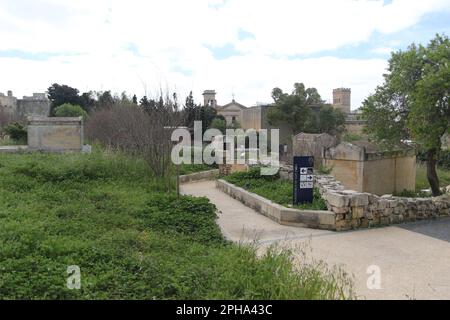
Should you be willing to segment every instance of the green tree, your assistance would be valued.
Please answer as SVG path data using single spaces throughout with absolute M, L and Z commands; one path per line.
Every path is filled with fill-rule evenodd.
M 323 133 L 323 132 L 328 133 L 332 135 L 339 135 L 344 131 L 345 127 L 345 115 L 339 110 L 332 107 L 333 106 L 325 105 L 320 108 L 319 112 L 314 114 L 316 120 L 315 123 L 315 127 L 311 129 L 312 132 Z
M 210 128 L 214 128 L 220 130 L 224 135 L 227 127 L 226 121 L 223 119 L 219 118 L 215 118 L 211 121 Z
M 6 126 L 3 130 L 14 142 L 21 144 L 26 144 L 27 142 L 27 128 L 22 123 L 18 122 L 13 122 Z
M 183 113 L 183 122 L 185 126 L 193 128 L 194 124 L 194 121 L 201 121 L 203 130 L 204 131 L 210 127 L 212 122 L 217 116 L 217 110 L 210 106 L 202 106 L 195 103 L 192 92 L 192 90 L 186 99 L 184 106 Z
M 82 103 L 79 93 L 78 89 L 65 85 L 61 85 L 54 83 L 49 87 L 47 91 L 49 100 L 51 101 L 50 111 L 50 115 L 53 116 L 56 108 L 61 105 L 67 103 L 78 105 Z
M 116 99 L 112 96 L 111 91 L 106 91 L 102 92 L 99 92 L 98 95 L 97 100 L 97 104 L 99 108 L 110 108 L 116 103 L 118 99 Z
M 412 139 L 417 145 L 420 151 L 426 154 L 427 176 L 432 192 L 435 196 L 440 194 L 439 181 L 436 170 L 436 160 L 441 148 L 441 138 L 448 132 L 450 115 L 449 105 L 450 85 L 450 39 L 446 36 L 436 35 L 427 46 L 413 44 L 409 46 L 407 50 L 392 53 L 389 62 L 388 73 L 384 75 L 384 83 L 376 89 L 376 92 L 365 100 L 362 107 L 363 117 L 367 120 L 366 133 L 373 138 L 389 146 L 393 146 L 403 140 Z
M 63 104 L 67 103 L 80 106 L 87 112 L 89 112 L 96 106 L 97 102 L 93 97 L 93 92 L 91 91 L 79 95 L 79 90 L 75 88 L 71 87 L 67 85 L 61 85 L 54 83 L 47 89 L 48 97 L 51 102 L 50 111 L 50 116 L 54 116 L 55 109 L 59 106 Z
M 330 106 L 326 106 L 316 88 L 306 88 L 303 83 L 295 83 L 294 88 L 291 94 L 284 93 L 279 87 L 272 90 L 272 97 L 275 103 L 274 107 L 268 109 L 268 119 L 270 125 L 277 125 L 281 123 L 287 124 L 290 128 L 293 134 L 301 132 L 306 132 L 315 133 L 324 132 L 332 134 L 337 134 L 342 132 L 345 121 L 345 117 L 340 111 L 336 110 Z
M 94 98 L 94 93 L 91 91 L 83 93 L 80 97 L 80 106 L 87 112 L 91 112 L 96 106 L 97 102 Z
M 202 125 L 203 131 L 210 127 L 213 120 L 213 119 L 217 117 L 217 110 L 210 106 L 199 106 L 200 110 L 200 120 L 202 121 Z
M 195 104 L 192 91 L 191 91 L 189 95 L 186 98 L 184 106 L 183 115 L 183 121 L 185 126 L 189 127 L 193 127 L 193 124 L 195 120 L 199 120 L 199 114 L 198 106 Z
M 87 117 L 87 112 L 82 108 L 78 105 L 66 104 L 57 107 L 55 110 L 55 116 L 58 117 L 77 117 L 81 116 L 85 121 Z

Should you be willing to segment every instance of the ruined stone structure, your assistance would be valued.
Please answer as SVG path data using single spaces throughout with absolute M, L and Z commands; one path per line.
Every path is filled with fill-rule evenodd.
M 81 152 L 83 148 L 83 122 L 82 117 L 30 117 L 28 127 L 28 150 L 33 151 L 60 152 L 70 151 Z
M 323 158 L 323 151 L 328 148 L 335 146 L 337 143 L 337 138 L 326 133 L 318 134 L 299 133 L 293 137 L 292 142 L 293 148 L 292 156 L 314 156 L 314 165 L 317 169 L 321 166 Z
M 9 115 L 14 117 L 25 118 L 29 116 L 48 116 L 50 111 L 50 102 L 46 97 L 45 93 L 35 93 L 31 96 L 25 96 L 21 99 L 14 97 L 12 91 L 8 91 L 6 95 L 0 92 L 0 109 L 7 113 Z
M 249 129 L 254 129 L 259 132 L 262 129 L 270 130 L 271 129 L 279 129 L 280 156 L 280 160 L 285 162 L 292 158 L 291 156 L 292 152 L 292 131 L 289 125 L 284 123 L 281 123 L 277 125 L 271 125 L 268 123 L 267 116 L 268 111 L 273 105 L 261 105 L 248 108 L 242 110 L 242 116 L 241 127 L 246 130 Z M 270 136 L 268 138 L 270 141 Z
M 349 142 L 343 142 L 336 146 L 324 150 L 324 154 L 323 165 L 332 169 L 332 175 L 341 182 L 346 188 L 362 192 L 368 192 L 379 195 L 385 194 L 398 193 L 407 190 L 415 190 L 416 155 L 414 149 L 406 145 L 399 146 L 392 150 L 386 150 L 381 148 L 373 143 L 362 141 Z
M 361 114 L 357 113 L 351 113 L 346 115 L 345 128 L 346 132 L 352 134 L 360 135 L 364 134 L 363 130 L 366 124 L 366 121 L 361 119 Z

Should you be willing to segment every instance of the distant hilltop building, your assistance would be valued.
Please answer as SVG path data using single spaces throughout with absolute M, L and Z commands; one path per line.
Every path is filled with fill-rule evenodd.
M 9 90 L 6 95 L 0 92 L 0 110 L 12 116 L 18 117 L 39 116 L 48 116 L 50 111 L 50 102 L 45 93 L 35 93 L 31 96 L 25 96 L 21 99 L 14 97 L 13 92 Z

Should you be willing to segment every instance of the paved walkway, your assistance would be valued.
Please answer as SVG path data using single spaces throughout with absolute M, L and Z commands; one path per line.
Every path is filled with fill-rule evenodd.
M 307 248 L 311 257 L 325 261 L 330 265 L 339 265 L 354 276 L 357 294 L 368 299 L 450 299 L 450 222 L 448 218 L 374 229 L 368 229 L 346 232 L 338 232 L 283 226 L 261 215 L 234 199 L 216 189 L 213 180 L 181 185 L 181 191 L 186 194 L 208 197 L 220 211 L 218 222 L 223 233 L 228 239 L 238 242 L 249 242 L 258 241 L 262 248 L 272 244 L 277 244 L 291 248 Z M 373 265 L 379 266 L 381 273 L 381 289 L 368 289 L 366 284 L 369 276 L 367 269 Z

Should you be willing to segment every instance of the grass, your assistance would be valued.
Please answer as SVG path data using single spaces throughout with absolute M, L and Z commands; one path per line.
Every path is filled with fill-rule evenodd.
M 247 172 L 237 172 L 223 178 L 226 180 L 226 181 L 259 195 L 283 206 L 292 206 L 293 198 L 293 186 L 292 182 L 280 179 L 278 175 L 270 176 L 261 176 L 260 173 L 259 168 L 252 168 Z M 315 187 L 314 192 L 313 203 L 307 203 L 295 206 L 294 207 L 302 209 L 323 210 L 327 209 L 326 203 L 321 197 L 318 189 Z
M 426 169 L 425 165 L 417 163 L 416 174 L 416 190 L 429 189 L 430 187 L 426 175 Z M 450 184 L 450 170 L 447 170 L 443 168 L 437 168 L 437 172 L 439 179 L 440 185 L 441 187 L 445 187 Z
M 255 247 L 229 243 L 223 237 L 216 223 L 216 209 L 207 199 L 183 196 L 178 199 L 174 194 L 164 193 L 165 188 L 151 174 L 144 162 L 110 152 L 96 151 L 91 154 L 0 154 L 0 299 L 336 299 L 351 298 L 351 283 L 346 275 L 329 269 L 321 264 L 294 264 L 291 252 L 271 249 L 258 257 Z M 67 267 L 75 264 L 81 269 L 81 290 L 67 289 Z

